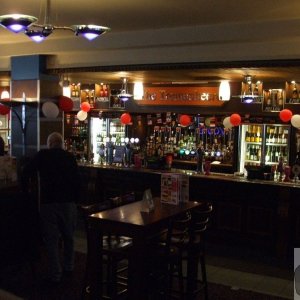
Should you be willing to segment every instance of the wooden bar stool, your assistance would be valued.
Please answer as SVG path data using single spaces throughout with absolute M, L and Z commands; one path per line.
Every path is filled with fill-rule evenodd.
M 213 208 L 210 203 L 205 203 L 200 207 L 196 209 L 191 213 L 188 213 L 178 219 L 172 220 L 168 229 L 165 240 L 164 242 L 160 242 L 160 246 L 165 247 L 165 251 L 160 251 L 163 258 L 161 261 L 161 266 L 165 266 L 164 262 L 167 262 L 168 266 L 165 270 L 166 271 L 165 276 L 169 277 L 165 298 L 169 299 L 177 298 L 182 300 L 185 299 L 196 299 L 197 296 L 203 289 L 204 293 L 204 299 L 208 300 L 207 280 L 205 258 L 205 232 L 209 226 Z M 184 275 L 183 268 L 184 263 L 187 265 L 187 271 Z M 198 270 L 201 274 L 201 280 L 198 280 Z M 198 269 L 200 265 L 200 271 Z
M 132 243 L 130 238 L 122 236 L 116 236 L 108 234 L 103 237 L 103 259 L 105 266 L 104 273 L 105 271 L 104 281 L 100 284 L 103 284 L 103 289 L 105 292 L 102 296 L 103 299 L 112 299 L 110 300 L 119 299 L 127 290 L 127 280 L 126 271 L 128 267 L 127 263 L 128 253 Z M 91 258 L 90 251 L 91 247 L 90 230 L 88 222 L 88 215 L 108 209 L 111 207 L 109 202 L 105 202 L 103 203 L 97 203 L 85 206 L 86 205 L 79 205 L 79 210 L 84 222 L 87 238 L 87 251 L 86 268 L 82 294 L 83 298 L 90 292 L 89 288 L 90 276 L 90 267 L 93 262 Z

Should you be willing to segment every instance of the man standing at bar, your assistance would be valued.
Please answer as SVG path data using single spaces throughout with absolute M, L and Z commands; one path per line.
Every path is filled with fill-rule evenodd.
M 40 203 L 40 219 L 42 227 L 42 233 L 48 256 L 49 279 L 50 283 L 60 283 L 63 273 L 69 274 L 73 271 L 74 265 L 74 241 L 73 237 L 76 224 L 76 203 L 79 199 L 80 189 L 80 183 L 77 163 L 75 157 L 70 153 L 63 149 L 63 139 L 60 133 L 54 132 L 48 136 L 47 143 L 48 149 L 40 150 L 24 168 L 22 176 L 23 183 L 27 187 L 30 179 L 38 175 L 39 181 Z M 63 267 L 60 263 L 60 238 L 63 242 Z

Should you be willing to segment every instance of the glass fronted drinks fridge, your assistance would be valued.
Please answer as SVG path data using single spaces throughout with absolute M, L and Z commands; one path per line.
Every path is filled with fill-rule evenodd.
M 284 164 L 289 164 L 289 143 L 290 127 L 289 125 L 273 124 L 245 124 L 240 126 L 240 137 L 239 141 L 240 143 L 239 147 L 240 151 L 239 160 L 239 172 L 247 173 L 247 170 L 257 167 L 268 166 L 276 169 L 280 161 Z
M 114 157 L 114 153 L 110 153 L 109 149 L 114 152 L 118 146 L 125 145 L 125 133 L 126 125 L 122 124 L 119 118 L 100 118 L 92 117 L 91 119 L 90 142 L 91 140 L 91 150 L 95 163 L 103 164 L 107 163 L 109 159 L 108 154 L 112 159 Z

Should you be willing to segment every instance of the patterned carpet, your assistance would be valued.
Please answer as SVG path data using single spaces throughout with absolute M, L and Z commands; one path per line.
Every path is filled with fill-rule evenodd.
M 81 253 L 76 253 L 75 271 L 72 277 L 64 278 L 61 284 L 55 287 L 47 286 L 44 280 L 45 260 L 42 256 L 37 265 L 37 278 L 34 282 L 30 266 L 29 264 L 18 265 L 2 268 L 0 271 L 0 288 L 10 292 L 26 300 L 76 300 L 83 299 L 81 296 L 82 285 L 85 267 L 85 255 Z M 209 300 L 283 300 L 283 298 L 265 295 L 249 291 L 241 290 L 234 290 L 229 287 L 210 283 L 209 286 Z M 197 300 L 203 299 L 200 294 Z M 1 298 L 0 294 L 0 300 L 6 300 L 5 298 Z M 145 299 L 140 300 L 146 300 L 146 296 Z

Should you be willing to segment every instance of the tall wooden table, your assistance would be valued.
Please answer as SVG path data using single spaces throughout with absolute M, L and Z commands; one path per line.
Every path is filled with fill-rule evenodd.
M 163 229 L 168 227 L 170 221 L 174 218 L 185 212 L 190 211 L 200 206 L 202 202 L 189 202 L 178 205 L 164 204 L 160 202 L 160 199 L 155 199 L 155 210 L 149 213 L 142 211 L 144 206 L 142 201 L 135 202 L 130 204 L 111 209 L 94 214 L 89 217 L 89 223 L 91 227 L 93 239 L 93 246 L 91 250 L 91 254 L 94 260 L 94 266 L 92 272 L 91 293 L 92 299 L 101 299 L 102 291 L 102 236 L 107 232 L 131 237 L 133 242 L 131 254 L 129 256 L 128 299 L 135 300 L 147 299 L 146 293 L 147 289 L 147 251 L 146 242 L 148 238 L 159 232 Z M 193 277 L 197 274 L 192 274 Z

